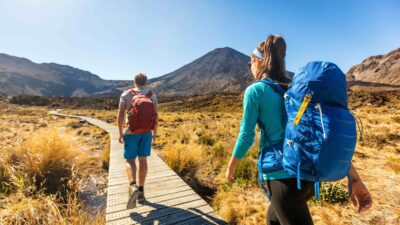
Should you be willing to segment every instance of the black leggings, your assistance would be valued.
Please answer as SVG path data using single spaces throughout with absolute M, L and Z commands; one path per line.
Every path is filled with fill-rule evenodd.
M 312 225 L 313 223 L 307 204 L 308 200 L 313 197 L 314 193 L 314 182 L 306 181 L 302 181 L 301 186 L 301 190 L 297 190 L 297 181 L 293 178 L 288 179 L 266 181 L 267 190 L 271 196 L 271 203 L 267 213 L 267 225 Z

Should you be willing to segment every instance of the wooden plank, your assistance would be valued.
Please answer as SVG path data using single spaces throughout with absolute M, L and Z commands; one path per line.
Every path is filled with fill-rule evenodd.
M 133 211 L 126 216 L 112 221 L 108 221 L 111 222 L 108 224 L 134 224 L 139 223 L 144 219 L 140 219 L 141 215 L 146 215 L 148 216 L 150 214 L 144 214 L 153 211 L 152 217 L 153 221 L 156 221 L 159 216 L 160 218 L 163 214 L 163 208 L 167 209 L 168 211 L 172 209 L 172 210 L 177 211 L 182 210 L 186 210 L 190 208 L 205 206 L 207 204 L 203 201 L 199 200 L 196 201 L 188 202 L 181 204 L 167 207 L 163 205 L 155 205 L 153 206 L 153 210 L 144 211 L 144 212 L 137 211 Z
M 202 215 L 199 217 L 195 217 L 191 219 L 188 219 L 188 220 L 176 223 L 174 224 L 181 225 L 199 225 L 218 224 L 227 224 L 225 225 L 229 224 L 227 223 L 221 219 L 219 219 L 218 215 L 215 211 L 204 215 Z

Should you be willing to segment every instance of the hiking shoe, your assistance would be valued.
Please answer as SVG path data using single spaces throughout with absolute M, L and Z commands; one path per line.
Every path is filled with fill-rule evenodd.
M 139 194 L 137 200 L 139 204 L 143 204 L 145 200 L 144 191 L 139 191 Z
M 131 185 L 129 188 L 129 199 L 127 205 L 127 209 L 131 209 L 136 207 L 136 202 L 140 193 L 140 191 L 139 191 L 137 186 L 135 185 Z

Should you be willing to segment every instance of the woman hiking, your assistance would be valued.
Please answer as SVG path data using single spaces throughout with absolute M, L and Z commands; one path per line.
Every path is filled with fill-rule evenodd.
M 235 170 L 238 163 L 245 155 L 254 142 L 256 124 L 262 124 L 263 131 L 266 135 L 261 135 L 260 142 L 260 149 L 264 149 L 277 143 L 283 143 L 285 135 L 286 115 L 283 97 L 270 86 L 260 82 L 255 82 L 246 89 L 243 102 L 243 115 L 239 135 L 230 160 L 226 173 L 226 177 L 231 184 L 235 181 Z M 278 224 L 287 225 L 303 225 L 313 224 L 311 216 L 306 202 L 314 195 L 314 182 L 310 181 L 301 180 L 301 189 L 297 189 L 297 182 L 296 177 L 290 176 L 283 168 L 278 170 L 263 174 L 264 184 L 271 199 L 271 203 L 267 212 L 267 224 L 272 225 Z M 277 35 L 269 35 L 266 40 L 259 43 L 251 56 L 249 67 L 256 81 L 264 79 L 269 79 L 279 84 L 285 91 L 290 80 L 287 76 L 285 66 L 286 44 L 283 38 Z M 352 191 L 351 200 L 356 207 L 358 203 L 358 211 L 361 212 L 366 210 L 372 206 L 372 202 L 370 194 L 353 166 L 351 165 L 349 174 L 352 180 Z

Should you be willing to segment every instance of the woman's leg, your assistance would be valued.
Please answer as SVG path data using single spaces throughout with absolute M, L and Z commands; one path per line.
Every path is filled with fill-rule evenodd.
M 307 204 L 307 202 L 313 195 L 313 182 L 306 181 L 302 181 L 302 189 L 300 190 L 297 189 L 297 183 L 296 179 L 292 178 L 290 179 L 285 179 L 268 181 L 269 186 L 271 193 L 271 206 L 270 204 L 271 216 L 275 215 L 278 220 L 280 224 L 291 225 L 312 225 L 313 223 Z
M 272 204 L 271 203 L 267 211 L 267 225 L 280 225 L 279 221 L 276 215 L 275 214 Z

